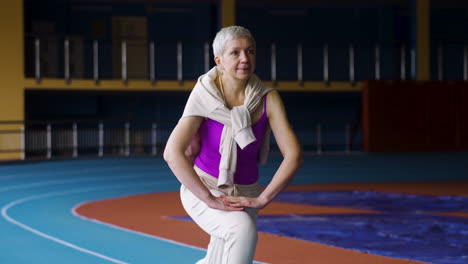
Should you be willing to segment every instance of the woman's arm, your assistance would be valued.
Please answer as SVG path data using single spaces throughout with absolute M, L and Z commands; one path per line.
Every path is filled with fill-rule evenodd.
M 277 91 L 274 90 L 268 94 L 267 111 L 271 128 L 277 144 L 283 156 L 283 160 L 271 181 L 267 186 L 259 197 L 261 203 L 265 206 L 271 202 L 278 194 L 286 188 L 303 162 L 302 150 L 299 142 L 287 118 L 285 107 L 280 96 Z
M 193 138 L 197 136 L 198 129 L 203 120 L 203 117 L 186 117 L 181 119 L 172 132 L 169 138 L 164 151 L 164 158 L 172 171 L 179 181 L 193 193 L 197 197 L 204 202 L 211 208 L 223 210 L 241 210 L 241 208 L 236 208 L 223 204 L 222 197 L 214 197 L 201 181 L 193 168 L 193 160 L 186 151 L 193 141 Z
M 236 197 L 225 197 L 225 204 L 231 206 L 244 208 L 243 207 L 263 208 L 269 204 L 280 192 L 284 190 L 291 181 L 296 172 L 303 162 L 302 151 L 298 140 L 288 121 L 283 103 L 277 91 L 274 90 L 267 94 L 267 112 L 270 125 L 276 141 L 283 156 L 283 160 L 276 172 L 271 181 L 258 198 Z

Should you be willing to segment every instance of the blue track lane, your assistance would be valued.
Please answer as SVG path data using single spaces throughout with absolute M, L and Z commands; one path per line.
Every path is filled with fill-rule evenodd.
M 159 160 L 149 159 L 112 159 L 114 160 L 53 162 L 0 167 L 0 199 L 2 219 L 0 223 L 0 263 L 28 263 L 45 263 L 49 264 L 60 263 L 174 263 L 193 263 L 205 254 L 203 250 L 185 246 L 148 236 L 115 228 L 107 225 L 85 220 L 74 215 L 72 209 L 77 205 L 84 202 L 145 193 L 176 190 L 180 187 L 177 181 Z

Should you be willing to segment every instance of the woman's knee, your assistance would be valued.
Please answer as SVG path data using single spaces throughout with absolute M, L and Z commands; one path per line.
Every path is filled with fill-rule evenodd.
M 256 223 L 254 219 L 245 212 L 237 212 L 240 214 L 236 214 L 236 217 L 233 217 L 230 222 L 228 232 L 226 235 L 232 239 L 233 238 L 237 240 L 241 240 L 256 241 L 258 240 L 257 229 Z

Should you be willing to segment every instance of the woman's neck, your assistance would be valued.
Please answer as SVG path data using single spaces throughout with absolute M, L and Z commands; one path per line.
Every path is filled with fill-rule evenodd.
M 221 75 L 221 79 L 222 85 L 224 88 L 224 92 L 234 96 L 237 97 L 244 95 L 245 88 L 248 81 L 236 80 L 228 77 L 224 75 Z
M 235 106 L 238 106 L 243 104 L 245 97 L 245 89 L 247 82 L 248 81 L 243 81 L 237 80 L 221 75 L 220 78 L 221 87 L 227 106 L 231 108 Z

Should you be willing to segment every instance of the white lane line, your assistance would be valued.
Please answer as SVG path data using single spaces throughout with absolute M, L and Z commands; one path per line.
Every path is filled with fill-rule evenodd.
M 0 180 L 19 179 L 31 178 L 45 176 L 53 176 L 62 175 L 63 173 L 70 174 L 82 174 L 95 172 L 119 170 L 121 168 L 109 168 L 103 167 L 105 168 L 96 169 L 92 169 L 84 168 L 68 170 L 64 169 L 56 170 L 47 170 L 36 168 L 30 168 L 30 170 L 24 171 L 22 172 L 10 173 L 7 175 L 0 176 Z
M 104 168 L 96 169 L 82 169 L 66 171 L 67 170 L 53 171 L 45 171 L 47 172 L 42 171 L 38 173 L 34 173 L 34 171 L 24 172 L 2 176 L 0 176 L 0 181 L 4 180 L 17 179 L 21 179 L 34 178 L 44 176 L 60 176 L 64 174 L 70 175 L 71 174 L 79 174 L 79 175 L 95 173 L 103 172 L 116 171 L 120 171 L 123 169 L 128 169 L 128 168 L 132 169 L 132 172 L 136 172 L 134 167 L 138 167 L 136 169 L 142 168 L 138 166 L 123 166 L 121 167 Z M 158 172 L 155 167 L 149 171 Z M 144 171 L 148 171 L 148 169 L 144 169 Z M 145 167 L 150 167 L 149 165 Z M 139 172 L 141 171 L 136 171 Z
M 86 178 L 82 177 L 78 178 L 63 180 L 56 180 L 36 182 L 35 183 L 21 184 L 10 186 L 6 186 L 0 189 L 0 193 L 3 192 L 15 190 L 32 188 L 37 187 L 42 187 L 52 185 L 56 185 L 70 183 L 87 182 L 91 182 L 105 180 L 127 179 L 131 178 L 135 179 L 147 177 L 149 176 L 141 176 L 144 175 L 153 175 L 153 172 L 148 172 L 146 173 L 138 173 L 138 176 L 131 175 L 129 176 L 120 176 L 112 177 L 106 176 L 100 177 Z
M 199 250 L 206 251 L 206 249 L 183 243 L 173 240 L 154 235 L 134 230 L 123 227 L 105 222 L 95 219 L 84 216 L 76 212 L 77 208 L 85 204 L 89 203 L 91 202 L 83 202 L 78 204 L 71 209 L 71 213 L 76 217 L 80 218 L 87 221 L 93 222 L 113 228 L 118 230 L 127 232 L 139 235 L 146 237 L 155 239 L 186 247 Z
M 87 201 L 89 202 L 84 202 L 80 203 L 73 207 L 71 211 L 73 215 L 87 221 L 93 222 L 113 228 L 119 230 L 135 234 L 154 239 L 174 244 L 202 251 L 206 251 L 206 249 L 201 247 L 197 247 L 192 245 L 180 242 L 162 237 L 151 234 L 141 232 L 116 225 L 105 222 L 95 219 L 91 218 L 81 215 L 77 212 L 77 208 L 91 202 Z M 255 261 L 254 263 L 257 264 L 268 264 L 270 263 L 264 262 Z
M 8 215 L 8 210 L 15 206 L 29 201 L 41 199 L 56 196 L 60 196 L 64 195 L 81 193 L 102 190 L 108 189 L 127 188 L 130 186 L 139 186 L 158 185 L 170 182 L 153 182 L 155 183 L 143 182 L 145 183 L 131 184 L 119 184 L 103 187 L 99 187 L 85 188 L 45 194 L 31 196 L 16 200 L 2 207 L 1 212 L 2 217 L 9 222 L 39 236 L 52 241 L 71 248 L 84 253 L 95 256 L 102 259 L 115 263 L 120 264 L 127 264 L 129 263 L 119 260 L 115 259 L 91 250 L 86 249 L 66 241 L 42 232 L 14 219 Z

